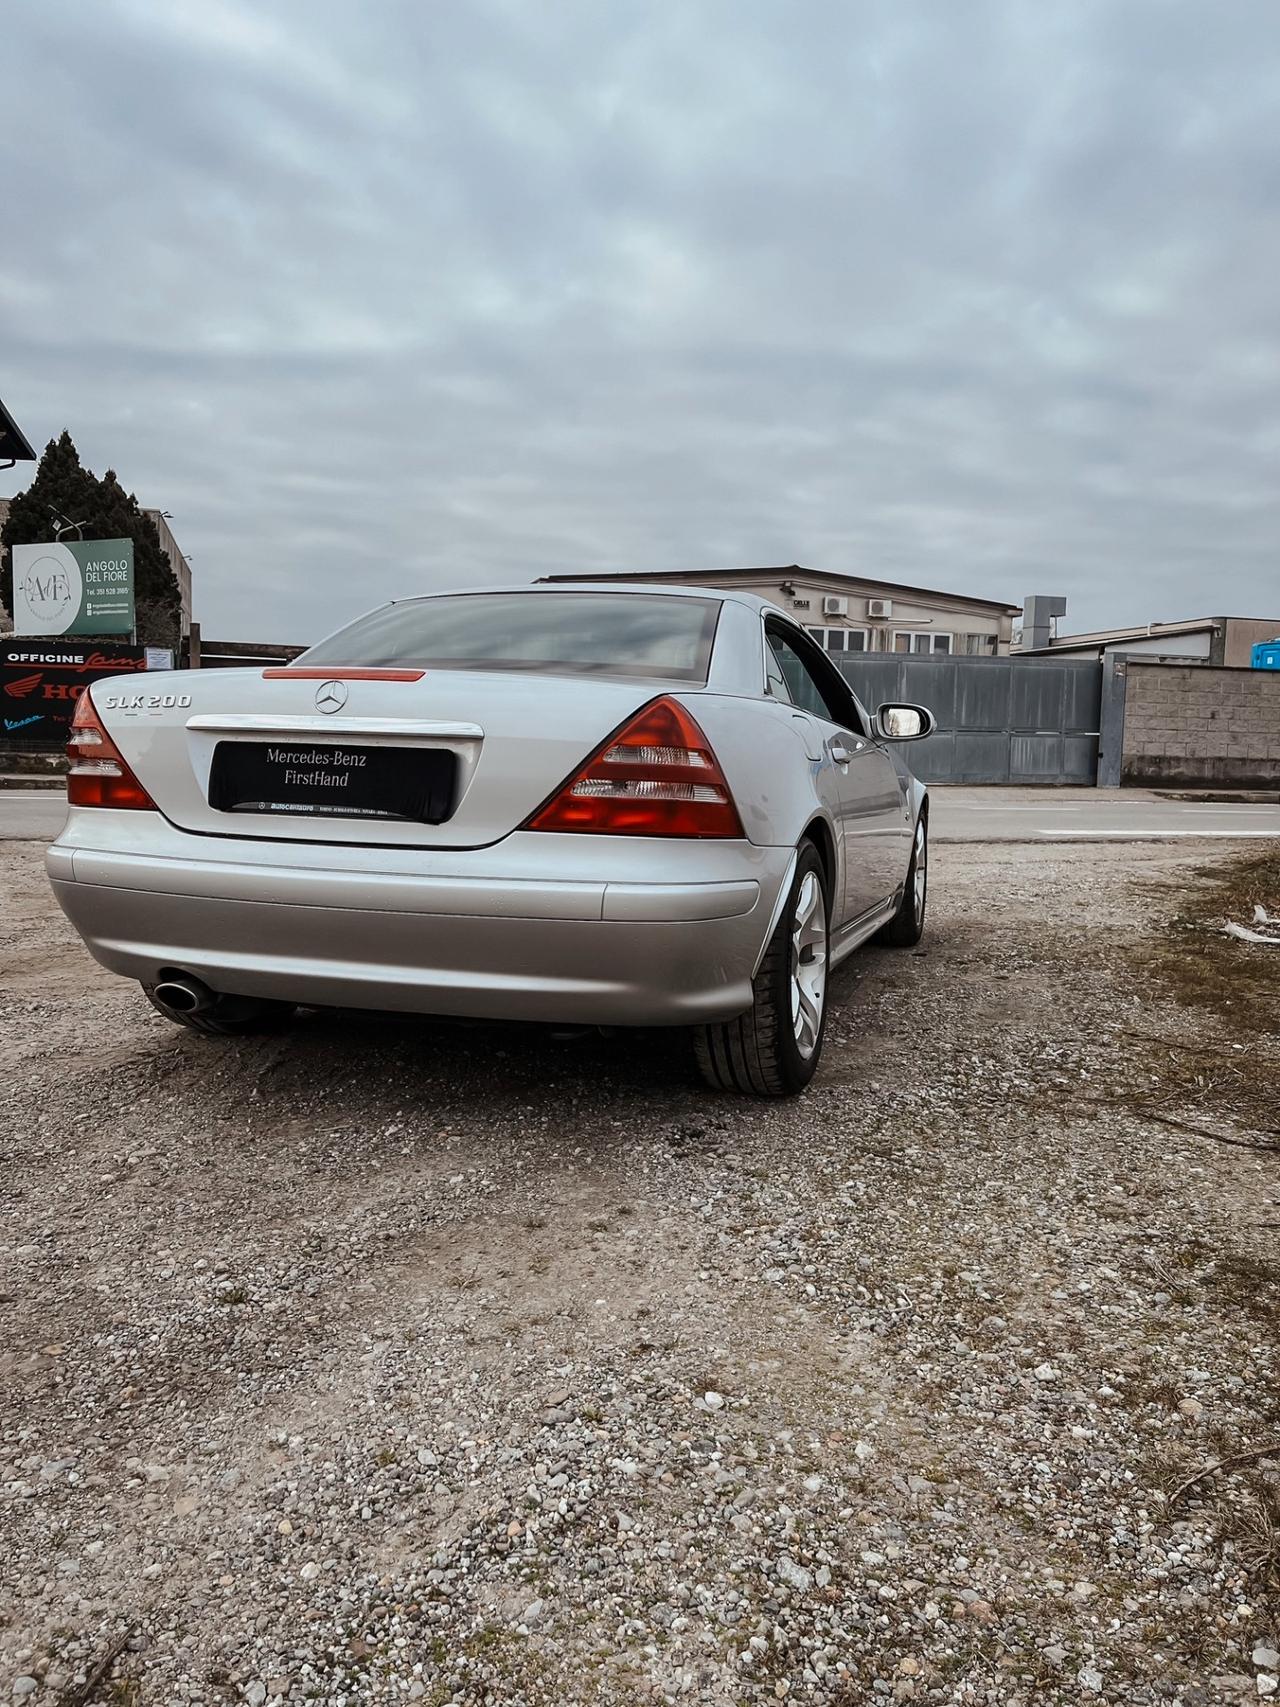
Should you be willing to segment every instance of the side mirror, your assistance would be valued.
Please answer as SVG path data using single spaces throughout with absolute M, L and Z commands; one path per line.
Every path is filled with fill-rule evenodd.
M 919 740 L 927 737 L 933 733 L 936 727 L 936 719 L 929 710 L 921 706 L 910 704 L 881 704 L 875 715 L 875 731 L 881 739 L 893 742 Z

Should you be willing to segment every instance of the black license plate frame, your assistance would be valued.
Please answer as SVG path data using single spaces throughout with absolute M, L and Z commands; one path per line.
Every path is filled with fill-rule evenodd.
M 446 748 L 317 741 L 263 740 L 218 741 L 212 758 L 208 797 L 213 810 L 236 814 L 438 824 L 452 816 L 457 776 L 457 755 Z

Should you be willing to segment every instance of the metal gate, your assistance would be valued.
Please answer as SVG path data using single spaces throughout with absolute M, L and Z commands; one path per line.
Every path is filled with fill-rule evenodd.
M 1061 661 L 1036 657 L 924 657 L 881 654 L 848 655 L 835 659 L 861 700 L 871 709 L 889 700 L 925 704 L 939 721 L 935 736 L 910 750 L 910 766 L 923 780 L 938 783 L 1092 785 L 1096 782 L 1102 670 L 1099 661 Z

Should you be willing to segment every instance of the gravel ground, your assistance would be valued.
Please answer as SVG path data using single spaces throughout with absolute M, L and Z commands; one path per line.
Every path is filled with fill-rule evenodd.
M 1213 848 L 1176 845 L 938 848 L 927 952 L 866 951 L 838 980 L 824 1072 L 804 1100 L 780 1106 L 717 1098 L 694 1087 L 669 1037 L 553 1042 L 534 1032 L 322 1016 L 282 1038 L 231 1044 L 181 1035 L 88 960 L 49 899 L 37 846 L 0 849 L 0 1121 L 6 1161 L 0 1276 L 0 1693 L 39 1703 L 730 1703 L 1218 1703 L 1274 1697 L 1280 1668 L 1280 1453 L 1229 1466 L 1169 1500 L 1187 1475 L 1280 1435 L 1276 1358 L 1280 1157 L 1135 1113 L 1135 1097 L 1204 1128 L 1160 1087 L 1183 1044 L 1276 1074 L 1277 1038 L 1172 1005 L 1154 989 L 1141 954 Z

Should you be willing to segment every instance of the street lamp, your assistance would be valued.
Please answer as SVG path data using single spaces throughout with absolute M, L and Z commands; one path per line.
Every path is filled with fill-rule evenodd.
M 53 519 L 55 538 L 55 542 L 60 542 L 63 534 L 74 530 L 78 541 L 83 541 L 83 523 L 69 521 L 50 505 L 49 513 Z

